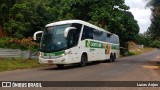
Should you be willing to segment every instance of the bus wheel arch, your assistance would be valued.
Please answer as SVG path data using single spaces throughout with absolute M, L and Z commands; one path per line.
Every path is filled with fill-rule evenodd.
M 83 52 L 81 56 L 81 60 L 79 64 L 81 67 L 87 66 L 86 65 L 88 61 L 88 56 L 86 52 Z

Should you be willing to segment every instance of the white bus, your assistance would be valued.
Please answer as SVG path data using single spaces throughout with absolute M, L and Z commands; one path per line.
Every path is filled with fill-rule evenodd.
M 116 58 L 118 58 L 120 54 L 119 47 L 119 38 L 118 36 L 107 31 L 103 29 L 91 24 L 84 21 L 78 20 L 64 20 L 66 21 L 62 21 L 51 23 L 45 26 L 45 30 L 43 31 L 38 31 L 34 33 L 34 40 L 36 40 L 37 34 L 42 33 L 42 35 L 40 45 L 39 58 L 39 62 L 42 64 L 56 64 L 58 68 L 64 68 L 62 67 L 66 64 L 70 64 L 79 63 L 80 66 L 85 66 L 87 62 L 89 62 L 101 60 L 109 60 L 110 62 L 114 62 Z

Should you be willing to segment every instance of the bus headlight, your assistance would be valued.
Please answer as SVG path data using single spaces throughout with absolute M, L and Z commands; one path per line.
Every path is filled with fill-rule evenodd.
M 71 53 L 70 49 L 69 51 L 67 51 L 63 54 L 60 55 L 63 56 L 64 56 Z
M 65 56 L 65 54 L 60 55 L 63 56 Z
M 72 53 L 71 52 L 71 50 L 70 50 L 66 52 L 65 51 L 65 55 Z
M 42 57 L 40 56 L 42 56 L 42 52 L 38 52 L 38 56 Z

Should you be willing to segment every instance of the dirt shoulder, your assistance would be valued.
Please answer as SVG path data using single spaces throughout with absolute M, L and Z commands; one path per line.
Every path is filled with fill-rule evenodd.
M 158 67 L 158 70 L 157 70 L 160 75 L 160 56 L 157 56 L 159 57 L 155 57 L 157 58 L 157 62 L 156 63 Z
M 129 50 L 129 54 L 132 55 L 138 55 L 144 53 L 149 52 L 153 50 L 155 50 L 155 48 L 139 48 L 135 49 Z

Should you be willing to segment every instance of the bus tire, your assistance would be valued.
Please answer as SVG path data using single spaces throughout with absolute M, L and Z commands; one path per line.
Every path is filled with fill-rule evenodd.
M 87 55 L 86 54 L 82 54 L 81 59 L 81 61 L 79 65 L 82 67 L 86 66 L 87 62 Z
M 113 62 L 115 62 L 116 58 L 116 54 L 114 52 L 113 58 Z
M 114 61 L 114 57 L 112 53 L 111 52 L 109 62 L 113 62 Z
M 64 67 L 64 65 L 62 64 L 58 64 L 56 65 L 59 69 L 63 69 Z

